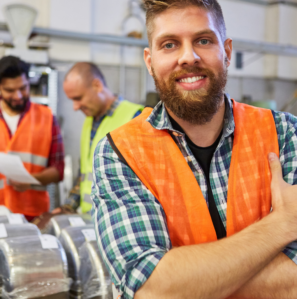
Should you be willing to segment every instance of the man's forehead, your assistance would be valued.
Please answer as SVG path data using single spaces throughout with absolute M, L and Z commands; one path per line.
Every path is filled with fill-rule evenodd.
M 28 80 L 25 74 L 24 74 L 20 76 L 15 78 L 2 78 L 1 82 L 0 84 L 4 87 L 13 87 L 21 85 L 22 86 L 28 83 Z
M 85 85 L 82 77 L 78 74 L 74 73 L 75 74 L 70 73 L 67 77 L 64 82 L 64 86 L 67 86 L 67 88 L 76 89 L 81 89 Z
M 156 16 L 153 20 L 152 40 L 158 39 L 160 36 L 167 35 L 172 35 L 183 34 L 185 30 L 190 30 L 194 32 L 198 32 L 208 30 L 212 30 L 213 32 L 217 32 L 217 30 L 213 16 L 210 12 L 202 8 L 195 6 L 187 6 L 183 8 L 172 8 L 168 9 L 161 13 Z

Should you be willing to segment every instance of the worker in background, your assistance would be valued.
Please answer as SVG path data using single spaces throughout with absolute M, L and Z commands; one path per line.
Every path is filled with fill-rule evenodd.
M 297 239 L 297 186 L 290 186 L 297 183 L 297 118 L 289 114 L 249 106 L 232 100 L 224 91 L 227 81 L 227 71 L 231 60 L 232 40 L 227 38 L 224 18 L 218 0 L 145 0 L 146 20 L 149 42 L 149 48 L 144 49 L 144 57 L 149 73 L 153 76 L 161 101 L 154 109 L 146 108 L 140 116 L 112 132 L 98 143 L 94 156 L 93 212 L 99 248 L 111 275 L 113 282 L 124 299 L 172 298 L 238 299 L 297 298 L 297 245 L 293 241 Z
M 67 200 L 65 205 L 54 210 L 53 214 L 60 213 L 74 212 L 80 207 L 82 213 L 90 211 L 92 206 L 90 198 L 92 181 L 93 154 L 97 144 L 106 134 L 124 124 L 141 113 L 143 106 L 124 100 L 121 96 L 116 96 L 107 86 L 105 79 L 101 71 L 95 64 L 87 62 L 79 62 L 74 65 L 65 76 L 63 87 L 67 97 L 73 101 L 73 107 L 74 111 L 81 110 L 86 116 L 81 134 L 80 157 L 80 173 L 74 187 L 70 193 L 70 197 Z
M 33 185 L 21 183 L 16 180 L 6 180 L 2 174 L 0 178 L 0 204 L 5 206 L 15 213 L 19 213 L 24 214 L 29 221 L 43 213 L 49 211 L 49 196 L 46 190 L 46 185 L 52 183 L 57 183 L 63 179 L 64 167 L 64 148 L 59 126 L 50 109 L 44 106 L 30 102 L 30 86 L 28 74 L 29 68 L 28 64 L 16 57 L 10 56 L 5 56 L 0 61 L 0 152 L 6 153 L 19 156 L 28 172 L 39 181 L 41 185 Z

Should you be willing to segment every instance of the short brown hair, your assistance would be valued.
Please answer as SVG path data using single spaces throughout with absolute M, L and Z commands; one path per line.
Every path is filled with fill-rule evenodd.
M 221 7 L 217 0 L 143 0 L 146 13 L 146 21 L 147 33 L 150 45 L 151 45 L 151 37 L 153 29 L 153 19 L 158 15 L 166 10 L 170 8 L 182 8 L 193 5 L 200 7 L 212 13 L 223 42 L 226 40 L 226 28 L 224 19 Z

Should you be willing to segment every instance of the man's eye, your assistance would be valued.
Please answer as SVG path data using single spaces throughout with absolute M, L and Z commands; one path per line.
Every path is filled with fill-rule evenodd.
M 205 45 L 209 44 L 209 40 L 205 39 L 201 39 L 199 42 L 200 44 Z
M 167 49 L 170 49 L 174 48 L 175 45 L 172 43 L 167 43 L 167 45 L 166 43 L 164 47 Z

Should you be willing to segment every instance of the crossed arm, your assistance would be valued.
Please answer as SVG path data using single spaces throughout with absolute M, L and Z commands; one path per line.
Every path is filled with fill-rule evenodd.
M 112 280 L 123 293 L 123 299 L 130 298 L 142 299 L 157 298 L 173 298 L 250 299 L 297 298 L 295 280 L 295 274 L 297 267 L 294 262 L 281 252 L 288 244 L 297 239 L 297 206 L 295 198 L 297 186 L 291 186 L 283 181 L 281 165 L 278 160 L 272 161 L 273 180 L 272 184 L 273 204 L 273 212 L 262 220 L 229 238 L 207 244 L 180 247 L 169 250 L 171 247 L 160 205 L 152 198 L 131 170 L 120 163 L 107 142 L 101 142 L 94 163 L 96 180 L 93 189 L 92 195 L 95 205 L 94 219 L 97 223 L 99 248 L 112 276 Z M 98 170 L 104 160 L 104 171 Z M 96 194 L 100 194 L 101 200 L 97 198 Z M 290 250 L 286 247 L 286 253 Z
M 278 299 L 297 298 L 297 284 L 296 280 L 297 266 L 286 256 L 281 252 L 285 246 L 297 238 L 297 203 L 294 199 L 297 191 L 297 186 L 291 186 L 283 181 L 281 166 L 277 158 L 270 162 L 273 175 L 272 184 L 273 207 L 274 211 L 268 216 L 233 236 L 212 243 L 176 248 L 168 252 L 159 263 L 145 284 L 136 292 L 135 299 L 168 298 L 177 298 L 242 299 Z

